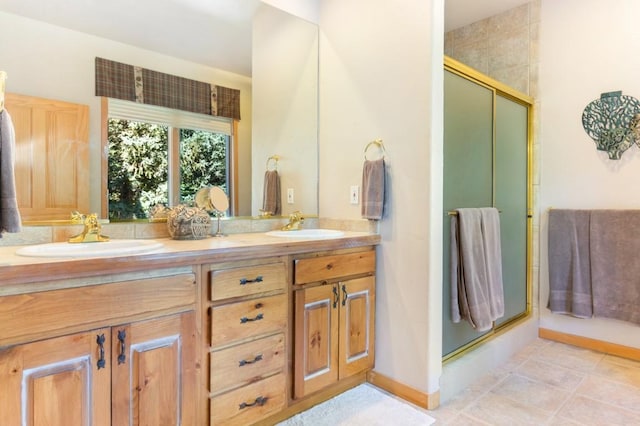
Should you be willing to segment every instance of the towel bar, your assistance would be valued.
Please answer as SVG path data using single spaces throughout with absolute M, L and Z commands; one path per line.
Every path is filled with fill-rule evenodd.
M 379 148 L 380 152 L 381 158 L 384 158 L 385 154 L 385 148 L 383 143 L 381 139 L 377 139 L 375 140 L 370 142 L 365 146 L 364 151 L 364 156 L 365 160 L 368 160 L 367 156 L 367 152 L 369 148 L 373 145 L 375 145 Z
M 277 171 L 278 163 L 280 156 L 276 155 L 275 155 L 268 157 L 268 158 L 266 162 L 266 169 L 269 170 L 269 165 L 271 160 L 273 160 L 275 164 L 274 163 L 274 168 L 273 170 Z
M 459 213 L 455 210 L 450 210 L 446 213 L 450 216 L 457 216 L 458 214 Z M 502 211 L 500 210 L 497 211 L 500 213 L 502 213 Z

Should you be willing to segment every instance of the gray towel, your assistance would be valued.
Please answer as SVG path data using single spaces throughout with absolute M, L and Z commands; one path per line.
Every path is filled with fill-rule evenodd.
M 494 208 L 466 208 L 457 210 L 457 216 L 451 216 L 451 254 L 450 258 L 451 278 L 451 300 L 452 322 L 458 322 L 462 319 L 468 321 L 475 330 L 481 332 L 491 329 L 494 321 L 504 315 L 504 293 L 502 277 L 502 269 L 499 212 Z
M 591 215 L 590 238 L 592 291 L 593 295 L 593 315 L 597 317 L 605 317 L 640 324 L 640 263 L 637 258 L 640 253 L 640 210 L 592 210 Z
M 17 233 L 21 231 L 21 220 L 16 195 L 14 168 L 15 158 L 15 136 L 13 124 L 9 112 L 3 109 L 0 113 L 0 238 L 3 232 Z
M 280 179 L 277 170 L 266 170 L 264 177 L 263 202 L 263 212 L 269 212 L 273 215 L 281 215 L 281 196 Z
M 384 206 L 385 184 L 385 164 L 383 158 L 376 160 L 365 160 L 363 167 L 362 180 L 362 189 L 361 212 L 363 218 L 373 220 L 378 220 L 382 219 Z
M 591 212 L 587 210 L 575 210 L 553 209 L 549 211 L 548 224 L 548 257 L 550 290 L 548 308 L 554 313 L 570 314 L 577 317 L 588 318 L 593 316 L 592 302 L 590 244 L 590 222 Z

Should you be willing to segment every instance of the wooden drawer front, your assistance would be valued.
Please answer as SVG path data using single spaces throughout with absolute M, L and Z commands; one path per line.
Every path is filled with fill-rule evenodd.
M 214 270 L 210 272 L 211 292 L 211 300 L 215 301 L 229 298 L 246 296 L 274 290 L 284 290 L 286 283 L 286 269 L 284 263 L 268 264 L 220 270 Z
M 305 283 L 329 280 L 337 278 L 366 273 L 370 273 L 375 271 L 375 250 L 368 251 L 303 259 L 295 259 L 295 284 L 301 284 Z
M 211 393 L 217 393 L 231 387 L 245 386 L 259 378 L 282 370 L 285 363 L 284 334 L 279 334 L 230 348 L 210 353 L 210 369 L 211 375 L 210 379 Z
M 285 374 L 278 374 L 236 390 L 213 398 L 210 403 L 211 425 L 247 425 L 252 424 L 272 414 L 281 410 L 285 407 Z
M 219 345 L 252 337 L 285 330 L 287 320 L 287 302 L 286 294 L 260 298 L 219 306 L 212 308 L 211 323 L 212 330 L 211 337 L 211 344 L 214 348 Z
M 70 333 L 122 322 L 135 316 L 144 315 L 154 311 L 176 312 L 185 307 L 194 306 L 196 299 L 195 274 L 181 274 L 172 276 L 152 278 L 58 290 L 48 291 L 3 297 L 0 304 L 0 322 L 2 329 L 0 336 L 0 347 L 11 344 L 33 340 L 42 337 L 50 337 L 59 333 Z

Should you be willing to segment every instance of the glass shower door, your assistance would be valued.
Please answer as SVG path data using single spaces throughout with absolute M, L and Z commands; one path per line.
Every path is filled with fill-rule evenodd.
M 528 104 L 505 94 L 488 85 L 446 69 L 444 83 L 444 113 L 443 264 L 443 357 L 447 358 L 482 340 L 501 326 L 528 313 L 527 257 L 528 239 L 528 132 L 529 108 Z M 455 324 L 451 319 L 450 246 L 450 211 L 464 207 L 487 207 L 494 206 L 500 210 L 502 265 L 505 305 L 505 314 L 495 322 L 494 329 L 479 334 L 465 320 Z

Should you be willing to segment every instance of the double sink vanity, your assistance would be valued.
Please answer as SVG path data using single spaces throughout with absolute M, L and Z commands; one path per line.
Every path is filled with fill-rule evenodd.
M 51 424 L 96 425 L 156 424 L 161 425 L 228 425 L 273 424 L 364 381 L 374 361 L 375 249 L 381 238 L 372 233 L 306 229 L 298 231 L 235 234 L 222 238 L 181 241 L 169 239 L 133 240 L 78 244 L 55 243 L 36 246 L 0 247 L 0 380 L 4 389 L 0 396 L 3 425 L 37 424 L 44 418 Z

